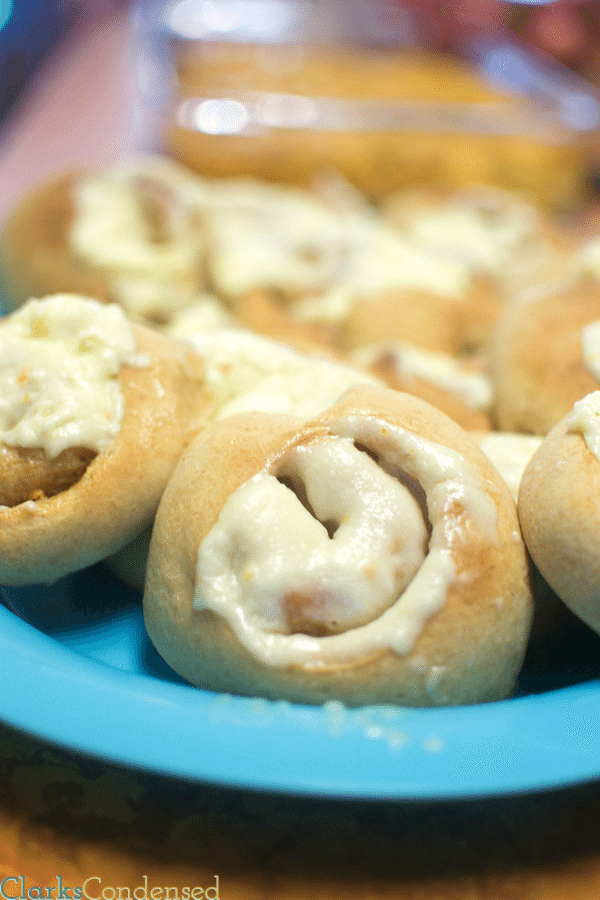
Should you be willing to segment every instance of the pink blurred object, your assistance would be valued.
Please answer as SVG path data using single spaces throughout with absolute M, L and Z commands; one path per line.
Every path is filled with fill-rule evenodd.
M 452 3 L 442 4 L 433 0 L 398 0 L 402 4 L 413 10 L 418 18 L 422 30 L 430 44 L 441 50 L 454 50 L 456 46 L 465 35 L 476 33 L 488 36 L 505 36 L 509 35 L 508 21 L 511 4 L 494 0 L 458 0 Z
M 93 18 L 71 28 L 49 58 L 36 73 L 25 90 L 22 98 L 5 122 L 2 137 L 0 169 L 0 222 L 21 195 L 33 184 L 73 167 L 107 163 L 116 158 L 147 146 L 153 139 L 152 129 L 138 101 L 136 81 L 134 40 L 127 10 L 112 2 L 89 4 L 96 10 Z M 98 5 L 108 10 L 108 15 L 97 17 Z

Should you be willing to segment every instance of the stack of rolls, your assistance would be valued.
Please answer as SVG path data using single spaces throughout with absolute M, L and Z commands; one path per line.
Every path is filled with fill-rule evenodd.
M 454 193 L 441 200 L 423 196 L 400 215 L 398 196 L 377 208 L 351 186 L 331 175 L 317 180 L 313 191 L 244 178 L 206 179 L 167 158 L 151 156 L 125 161 L 109 169 L 68 174 L 34 190 L 6 221 L 0 242 L 0 268 L 8 310 L 30 297 L 69 290 L 120 303 L 131 318 L 163 329 L 199 303 L 205 309 L 212 298 L 213 320 L 234 321 L 254 332 L 298 346 L 317 343 L 370 366 L 392 387 L 414 392 L 441 404 L 450 390 L 448 411 L 476 429 L 492 427 L 487 348 L 508 292 L 506 272 L 519 269 L 518 285 L 556 273 L 558 245 L 563 259 L 570 236 L 524 200 L 502 192 Z M 438 233 L 451 230 L 455 242 L 442 247 Z M 475 242 L 479 251 L 468 253 L 464 246 Z
M 460 704 L 502 699 L 514 690 L 545 589 L 581 614 L 545 559 L 566 560 L 539 524 L 563 519 L 544 514 L 537 495 L 555 462 L 541 463 L 555 425 L 566 416 L 571 443 L 583 413 L 571 408 L 600 387 L 600 272 L 596 239 L 550 218 L 525 199 L 484 185 L 456 191 L 411 190 L 374 205 L 338 177 L 321 178 L 312 190 L 242 178 L 205 178 L 164 157 L 142 157 L 99 171 L 71 173 L 33 191 L 8 218 L 0 237 L 0 264 L 7 315 L 0 325 L 3 346 L 0 489 L 0 584 L 48 583 L 101 559 L 142 593 L 147 633 L 171 668 L 199 687 L 303 702 L 390 703 L 418 706 Z M 102 438 L 89 438 L 94 378 L 109 386 L 118 415 Z M 74 402 L 76 373 L 94 370 L 86 400 Z M 50 406 L 41 386 L 50 375 L 59 390 Z

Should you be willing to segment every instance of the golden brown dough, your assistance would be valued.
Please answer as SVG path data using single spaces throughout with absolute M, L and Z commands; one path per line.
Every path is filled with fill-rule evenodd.
M 491 373 L 495 388 L 493 415 L 498 430 L 545 435 L 571 408 L 574 402 L 600 386 L 600 381 L 584 360 L 582 340 L 583 329 L 600 319 L 600 282 L 588 278 L 566 283 L 542 286 L 508 305 L 500 320 L 490 354 Z
M 422 400 L 387 389 L 360 387 L 349 390 L 334 406 L 308 423 L 284 416 L 255 413 L 230 417 L 208 427 L 184 453 L 169 482 L 159 508 L 151 542 L 144 602 L 146 629 L 159 652 L 177 672 L 196 685 L 212 689 L 316 704 L 334 698 L 352 705 L 387 702 L 418 706 L 457 704 L 499 699 L 510 694 L 522 663 L 532 611 L 527 553 L 521 540 L 514 501 L 495 468 L 461 428 Z M 248 609 L 230 604 L 229 596 L 209 608 L 203 594 L 194 607 L 200 551 L 204 555 L 228 518 L 229 502 L 272 476 L 288 484 L 295 454 L 318 452 L 339 438 L 369 466 L 382 469 L 393 490 L 406 491 L 422 517 L 426 535 L 425 560 L 408 589 L 422 619 L 417 627 L 401 598 L 382 611 L 363 611 L 359 623 L 348 628 L 329 620 L 329 599 L 322 606 L 317 599 L 326 582 L 307 595 L 293 583 L 281 587 L 288 628 L 246 632 L 240 623 L 252 619 Z M 233 517 L 229 548 L 230 567 L 241 563 L 240 585 L 255 577 L 243 561 L 254 557 L 246 542 L 249 524 Z M 424 612 L 418 586 L 434 568 L 447 587 L 438 608 Z M 440 452 L 457 479 L 431 476 Z M 310 486 L 295 485 L 297 500 L 311 510 Z M 345 490 L 345 480 L 334 473 L 324 494 Z M 405 624 L 388 631 L 389 612 Z M 426 450 L 422 465 L 412 452 L 419 445 Z M 289 536 L 290 548 L 303 537 L 295 531 Z M 449 567 L 445 574 L 436 567 L 442 557 Z M 250 531 L 262 521 L 257 512 Z M 335 522 L 323 523 L 337 535 Z M 380 577 L 377 563 L 371 576 Z M 394 441 L 401 434 L 399 452 Z
M 4 223 L 0 237 L 0 273 L 5 311 L 13 311 L 31 297 L 43 296 L 66 291 L 105 300 L 113 299 L 106 279 L 101 270 L 75 258 L 68 246 L 68 234 L 75 212 L 73 189 L 84 173 L 77 171 L 64 174 L 34 189 L 21 200 Z
M 357 358 L 368 366 L 369 370 L 389 387 L 421 398 L 442 411 L 466 430 L 488 432 L 492 427 L 490 411 L 492 395 L 491 383 L 488 377 L 484 360 L 476 357 L 463 359 L 451 357 L 447 354 L 428 354 L 399 342 L 383 341 L 378 345 L 365 348 L 357 353 Z
M 339 327 L 339 343 L 347 351 L 389 339 L 401 340 L 434 352 L 442 352 L 454 356 L 469 356 L 487 347 L 501 308 L 499 301 L 485 279 L 477 278 L 466 293 L 457 295 L 428 292 L 410 288 L 385 291 L 377 295 L 358 298 Z
M 96 454 L 94 450 L 83 447 L 70 447 L 64 450 L 56 458 L 48 458 L 44 450 L 40 448 L 11 447 L 3 446 L 0 450 L 0 506 L 15 506 L 29 500 L 40 500 L 66 490 L 79 480 Z
M 600 555 L 598 551 L 600 535 L 600 462 L 593 448 L 597 421 L 600 414 L 600 392 L 594 392 L 576 403 L 571 411 L 558 422 L 546 436 L 523 473 L 519 494 L 518 509 L 524 538 L 533 559 L 544 578 L 569 609 L 600 634 Z

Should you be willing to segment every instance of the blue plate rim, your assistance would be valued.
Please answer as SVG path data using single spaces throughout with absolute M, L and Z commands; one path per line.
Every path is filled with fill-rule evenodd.
M 350 799 L 422 801 L 468 799 L 551 789 L 592 780 L 600 776 L 600 686 L 596 681 L 485 705 L 422 710 L 382 707 L 351 710 L 334 703 L 319 707 L 216 694 L 122 670 L 82 655 L 37 629 L 0 605 L 0 657 L 5 663 L 5 689 L 0 695 L 0 719 L 12 727 L 65 749 L 127 767 L 195 782 L 280 793 Z

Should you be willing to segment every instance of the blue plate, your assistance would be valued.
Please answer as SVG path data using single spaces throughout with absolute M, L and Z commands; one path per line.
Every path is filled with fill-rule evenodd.
M 567 624 L 543 650 L 530 652 L 516 698 L 499 703 L 429 711 L 377 706 L 352 711 L 337 702 L 315 707 L 211 693 L 185 685 L 159 657 L 144 631 L 140 596 L 124 587 L 100 564 L 49 587 L 5 590 L 6 607 L 0 606 L 0 650 L 5 682 L 0 697 L 0 718 L 11 725 L 69 749 L 117 763 L 198 782 L 315 796 L 373 799 L 434 800 L 492 795 L 573 784 L 600 777 L 600 639 L 577 622 Z

